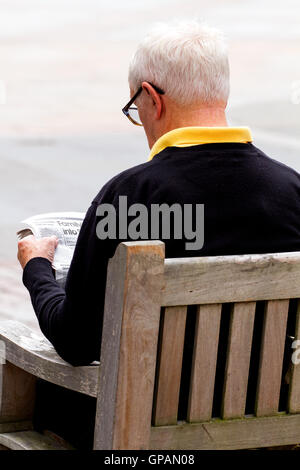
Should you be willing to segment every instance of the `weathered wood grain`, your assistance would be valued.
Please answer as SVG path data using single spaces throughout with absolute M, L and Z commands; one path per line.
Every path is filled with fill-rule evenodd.
M 162 332 L 162 338 L 160 352 L 157 389 L 154 411 L 154 421 L 155 425 L 177 424 L 177 417 L 179 397 L 182 364 L 187 307 L 170 307 L 165 309 L 164 314 Z
M 109 262 L 107 280 L 107 284 L 100 364 L 99 396 L 97 404 L 94 449 L 139 449 L 148 448 L 150 435 L 158 334 L 159 329 L 161 298 L 161 289 L 163 285 L 164 253 L 164 244 L 160 241 L 155 242 L 133 242 L 121 243 L 118 247 L 114 256 Z
M 266 416 L 274 414 L 278 411 L 282 371 L 283 357 L 289 304 L 288 300 L 276 300 L 268 301 L 266 307 L 262 337 L 262 343 L 259 370 L 256 405 L 255 410 L 256 416 Z
M 25 371 L 8 362 L 4 364 L 0 365 L 0 423 L 31 420 L 33 415 L 35 396 L 35 390 L 36 378 Z
M 191 378 L 190 391 L 188 407 L 188 416 L 187 418 L 189 422 L 199 422 L 211 419 L 216 369 L 221 314 L 222 304 L 199 305 L 197 311 L 195 339 Z
M 99 365 L 95 365 L 76 367 L 69 364 L 59 357 L 50 343 L 41 333 L 34 332 L 26 326 L 16 321 L 4 321 L 0 323 L 0 340 L 5 341 L 6 356 L 6 360 L 18 367 L 35 376 L 72 390 L 96 397 L 99 373 Z
M 213 420 L 206 423 L 192 424 L 182 423 L 181 425 L 173 426 L 152 427 L 151 432 L 150 449 L 163 450 L 225 450 L 246 449 L 296 444 L 300 442 L 300 414 L 295 415 L 281 415 L 274 417 L 248 418 L 229 420 Z
M 223 256 L 195 258 L 165 259 L 165 286 L 162 298 L 162 305 L 167 306 L 218 303 L 296 298 L 300 297 L 300 252 L 289 252 L 289 253 Z
M 49 437 L 34 431 L 19 431 L 21 432 L 0 433 L 0 445 L 4 446 L 11 450 L 70 450 L 70 446 L 64 447 L 57 441 Z
M 225 372 L 222 408 L 222 419 L 243 417 L 245 410 L 251 350 L 256 302 L 245 302 L 241 303 L 234 303 L 231 315 Z

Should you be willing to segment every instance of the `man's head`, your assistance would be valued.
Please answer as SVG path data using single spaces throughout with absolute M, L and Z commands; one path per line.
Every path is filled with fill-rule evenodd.
M 198 125 L 226 125 L 224 114 L 229 94 L 229 69 L 227 49 L 222 33 L 216 30 L 196 21 L 174 22 L 167 24 L 159 24 L 144 38 L 131 60 L 129 68 L 129 82 L 131 97 L 142 85 L 143 89 L 135 102 L 138 108 L 140 117 L 148 138 L 150 148 L 158 138 L 166 132 L 175 128 Z M 151 84 L 164 91 L 164 94 L 159 93 Z

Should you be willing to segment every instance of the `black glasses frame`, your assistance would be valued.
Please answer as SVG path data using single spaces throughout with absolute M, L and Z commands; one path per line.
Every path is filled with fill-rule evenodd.
M 125 106 L 122 110 L 122 111 L 129 120 L 134 124 L 139 126 L 143 126 L 142 125 L 137 122 L 130 116 L 129 111 L 130 108 L 136 110 L 137 112 L 137 108 L 131 106 L 143 90 L 143 87 L 141 86 L 130 100 Z M 166 93 L 160 88 L 153 84 L 149 82 L 148 82 L 155 90 L 158 93 L 162 95 Z

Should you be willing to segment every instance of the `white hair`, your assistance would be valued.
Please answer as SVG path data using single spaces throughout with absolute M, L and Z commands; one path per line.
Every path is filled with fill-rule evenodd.
M 220 102 L 227 102 L 229 94 L 229 68 L 227 48 L 223 35 L 219 30 L 210 27 L 203 23 L 195 21 L 177 21 L 169 23 L 159 23 L 153 28 L 139 45 L 130 62 L 129 69 L 129 85 L 135 91 L 143 81 L 150 82 L 159 87 L 179 105 L 183 106 L 202 103 L 209 104 Z

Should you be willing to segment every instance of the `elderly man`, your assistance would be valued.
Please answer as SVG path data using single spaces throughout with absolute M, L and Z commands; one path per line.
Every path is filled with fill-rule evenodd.
M 139 202 L 150 208 L 152 204 L 204 204 L 204 243 L 200 250 L 187 250 L 184 238 L 179 239 L 174 236 L 166 241 L 166 257 L 198 256 L 293 251 L 300 250 L 300 179 L 296 171 L 270 158 L 253 145 L 250 130 L 244 127 L 228 127 L 225 113 L 229 92 L 229 71 L 227 49 L 221 33 L 198 22 L 179 22 L 159 25 L 140 44 L 130 63 L 129 80 L 131 100 L 122 110 L 133 124 L 143 126 L 151 150 L 149 160 L 116 176 L 105 185 L 91 203 L 82 226 L 64 291 L 56 282 L 51 267 L 56 244 L 56 239 L 48 238 L 39 240 L 29 237 L 19 242 L 19 261 L 24 269 L 23 280 L 30 293 L 33 305 L 42 331 L 63 358 L 74 365 L 83 365 L 99 359 L 102 319 L 107 264 L 121 239 L 100 239 L 96 233 L 99 220 L 97 209 L 99 205 L 110 204 L 119 211 L 119 196 L 126 196 L 128 206 Z

